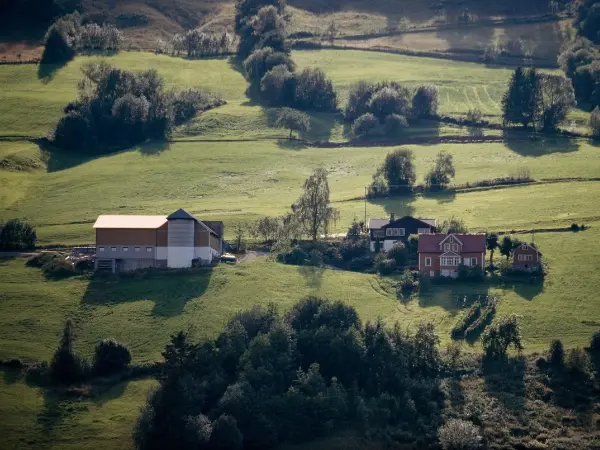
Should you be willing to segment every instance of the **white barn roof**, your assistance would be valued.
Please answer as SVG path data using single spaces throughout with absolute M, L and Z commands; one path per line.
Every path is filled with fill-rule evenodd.
M 132 215 L 100 215 L 97 219 L 93 227 L 93 228 L 112 229 L 156 229 L 167 223 L 167 216 L 154 216 Z

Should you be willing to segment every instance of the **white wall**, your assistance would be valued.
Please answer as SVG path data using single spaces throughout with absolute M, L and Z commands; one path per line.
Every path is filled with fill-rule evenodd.
M 167 260 L 168 258 L 168 247 L 156 247 L 156 259 L 159 260 Z
M 383 243 L 383 245 L 382 247 L 385 252 L 386 250 L 386 252 L 392 249 L 393 245 L 398 241 L 394 240 L 385 240 L 381 242 Z
M 194 220 L 170 220 L 168 228 L 168 237 L 167 264 L 169 268 L 187 268 L 192 266 L 192 259 L 194 259 Z

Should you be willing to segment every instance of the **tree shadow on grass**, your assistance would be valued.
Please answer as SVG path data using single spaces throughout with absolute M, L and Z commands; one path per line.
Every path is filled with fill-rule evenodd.
M 152 141 L 142 144 L 138 147 L 138 151 L 145 156 L 157 156 L 165 151 L 169 150 L 170 146 L 169 142 L 165 140 L 159 141 Z
M 431 307 L 442 307 L 454 317 L 462 311 L 467 309 L 475 302 L 488 296 L 489 289 L 489 285 L 486 281 L 476 282 L 463 282 L 456 280 L 450 279 L 444 284 L 439 284 L 428 287 L 424 292 L 420 293 L 418 298 L 419 306 L 424 308 Z
M 422 194 L 424 198 L 436 200 L 438 204 L 448 204 L 454 202 L 456 198 L 456 191 L 440 190 L 438 191 L 426 191 Z
M 137 273 L 111 276 L 107 275 L 95 276 L 90 280 L 82 300 L 83 304 L 96 305 L 116 304 L 146 300 L 154 301 L 154 306 L 151 315 L 159 317 L 174 317 L 180 315 L 189 301 L 202 296 L 208 288 L 212 274 L 212 269 L 168 270 L 161 269 L 144 271 Z
M 22 373 L 20 369 L 15 369 L 11 368 L 1 367 L 0 370 L 3 374 L 3 380 L 6 385 L 10 385 L 13 384 L 18 381 L 22 378 Z
M 42 160 L 46 161 L 47 171 L 50 172 L 55 172 L 65 170 L 88 162 L 103 155 L 90 154 L 83 151 L 82 152 L 68 151 L 62 150 L 54 146 L 47 139 L 40 139 L 37 143 L 42 156 Z
M 522 413 L 525 401 L 525 386 L 524 377 L 526 369 L 526 362 L 525 357 L 518 357 L 511 357 L 501 361 L 495 361 L 488 359 L 484 359 L 482 366 L 486 392 L 500 401 L 507 409 L 516 413 Z
M 68 65 L 69 61 L 66 61 L 61 63 L 55 64 L 42 63 L 38 64 L 37 77 L 43 84 L 47 84 L 51 82 L 55 77 L 60 70 Z
M 522 130 L 506 129 L 503 133 L 504 142 L 507 148 L 522 156 L 537 157 L 544 156 L 555 153 L 568 153 L 577 151 L 580 144 L 578 140 L 560 135 L 551 135 L 533 134 Z
M 387 216 L 379 218 L 389 218 L 393 214 L 398 218 L 406 216 L 413 216 L 415 212 L 415 208 L 412 204 L 416 199 L 416 195 L 412 194 L 406 194 L 402 195 L 398 195 L 384 198 L 374 198 L 368 199 L 368 203 L 376 205 L 383 208 Z

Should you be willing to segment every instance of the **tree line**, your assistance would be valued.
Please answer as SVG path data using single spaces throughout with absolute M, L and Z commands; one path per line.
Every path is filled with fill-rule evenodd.
M 78 84 L 78 99 L 68 104 L 64 110 L 65 114 L 58 123 L 54 132 L 53 143 L 63 149 L 72 150 L 80 148 L 90 152 L 101 152 L 116 148 L 125 148 L 149 139 L 164 139 L 168 137 L 173 127 L 191 118 L 196 114 L 224 104 L 224 100 L 218 95 L 194 88 L 178 91 L 167 91 L 162 77 L 153 69 L 135 73 L 113 67 L 104 62 L 86 64 L 82 69 L 84 77 Z
M 233 38 L 225 29 L 220 33 L 215 33 L 194 29 L 180 34 L 175 34 L 170 40 L 166 41 L 159 39 L 156 45 L 156 52 L 160 54 L 167 54 L 173 56 L 184 56 L 191 59 L 196 58 L 222 55 L 227 54 L 231 51 L 233 43 Z
M 236 3 L 235 30 L 239 38 L 238 54 L 250 85 L 250 91 L 272 106 L 286 106 L 299 109 L 332 112 L 337 110 L 337 95 L 329 78 L 319 68 L 308 68 L 298 73 L 295 64 L 290 55 L 291 50 L 287 37 L 287 28 L 289 20 L 283 0 L 241 0 Z
M 52 64 L 63 63 L 73 58 L 78 51 L 87 50 L 118 51 L 121 47 L 124 41 L 123 35 L 115 26 L 108 24 L 101 25 L 94 23 L 85 23 L 84 18 L 77 12 L 73 12 L 57 19 L 49 28 L 45 36 L 44 53 L 43 51 L 41 62 L 45 64 Z
M 150 396 L 134 428 L 134 443 L 139 450 L 168 449 L 269 449 L 282 443 L 305 442 L 345 428 L 353 428 L 368 433 L 379 433 L 407 443 L 418 442 L 425 446 L 436 443 L 443 399 L 438 380 L 443 364 L 438 348 L 439 341 L 432 324 L 421 324 L 413 335 L 404 331 L 397 325 L 389 329 L 380 321 L 362 324 L 355 309 L 342 303 L 311 297 L 296 303 L 287 314 L 282 315 L 274 306 L 253 308 L 236 314 L 215 339 L 193 345 L 184 333 L 176 334 L 164 350 L 164 368 L 159 378 L 159 386 Z

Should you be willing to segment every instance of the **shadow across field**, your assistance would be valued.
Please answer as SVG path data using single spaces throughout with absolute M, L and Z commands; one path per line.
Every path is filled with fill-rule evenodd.
M 525 399 L 525 381 L 526 361 L 524 357 L 520 357 L 509 358 L 503 361 L 493 361 L 486 359 L 482 362 L 482 366 L 485 383 L 485 389 L 487 393 L 501 402 L 505 408 L 516 413 L 522 412 L 524 407 Z
M 179 271 L 154 270 L 119 276 L 96 276 L 91 279 L 82 300 L 85 305 L 102 305 L 123 303 L 147 300 L 154 301 L 154 306 L 151 315 L 161 317 L 173 317 L 181 314 L 189 301 L 203 295 L 208 288 L 213 271 L 209 269 L 192 269 Z
M 413 203 L 416 199 L 416 194 L 406 194 L 404 195 L 397 195 L 392 197 L 382 198 L 374 198 L 368 199 L 368 203 L 380 206 L 384 209 L 386 216 L 381 218 L 388 218 L 393 214 L 398 218 L 406 216 L 413 216 L 416 210 Z
M 504 142 L 507 148 L 522 156 L 533 157 L 537 157 L 544 156 L 555 153 L 568 153 L 577 151 L 581 143 L 577 140 L 572 138 L 560 136 L 542 135 L 533 135 L 525 131 L 519 130 L 515 130 L 505 129 L 503 133 Z

